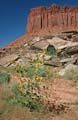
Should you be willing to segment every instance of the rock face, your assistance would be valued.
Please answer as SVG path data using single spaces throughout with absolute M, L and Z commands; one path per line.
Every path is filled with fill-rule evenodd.
M 26 27 L 27 33 L 36 32 L 39 30 L 46 30 L 46 29 L 50 31 L 51 32 L 58 32 L 67 31 L 78 30 L 78 6 L 58 6 L 54 4 L 50 7 L 43 7 L 33 8 L 30 12 L 28 19 L 27 28 Z

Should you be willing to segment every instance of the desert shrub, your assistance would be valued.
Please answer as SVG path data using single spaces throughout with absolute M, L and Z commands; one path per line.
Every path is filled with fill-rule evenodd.
M 31 66 L 27 68 L 27 73 L 26 71 L 27 76 L 31 78 L 32 79 L 35 73 L 35 69 L 34 65 L 31 65 Z
M 47 53 L 50 55 L 55 55 L 57 53 L 55 48 L 51 45 L 49 45 L 47 49 Z
M 16 92 L 15 90 L 16 94 L 16 98 L 18 103 L 22 104 L 22 105 L 27 107 L 31 110 L 38 110 L 39 106 L 38 106 L 40 102 L 40 96 L 39 89 L 39 85 L 36 83 L 30 83 L 32 84 L 23 85 L 23 87 L 21 83 L 21 85 L 18 85 Z
M 10 80 L 10 75 L 7 73 L 0 73 L 0 84 L 3 83 L 8 83 Z
M 38 62 L 35 67 L 35 65 L 31 65 L 31 66 L 27 68 L 27 73 L 26 71 L 28 78 L 29 76 L 32 80 L 34 76 L 42 77 L 47 75 L 46 67 L 42 66 L 44 65 L 40 66 L 42 65 L 38 66 L 39 64 Z M 38 68 L 37 69 L 37 67 L 38 67 Z
M 29 110 L 36 110 L 34 109 L 38 110 L 40 102 L 41 95 L 40 94 L 40 87 L 39 83 L 41 79 L 42 78 L 36 75 L 31 73 L 31 71 L 30 71 L 27 73 L 29 78 L 26 79 L 22 81 L 22 77 L 21 80 L 17 87 L 17 90 L 15 90 L 16 94 L 16 98 L 18 102 L 19 103 L 20 103 L 25 106 L 29 108 L 31 109 Z
M 16 64 L 16 67 L 15 68 L 16 72 L 20 73 L 23 77 L 26 73 L 26 68 L 20 64 Z
M 16 64 L 16 70 L 20 75 L 20 80 L 18 84 L 17 85 L 16 87 L 15 85 L 14 91 L 16 95 L 16 98 L 17 102 L 29 108 L 31 109 L 29 110 L 39 110 L 39 109 L 41 102 L 41 98 L 40 87 L 40 83 L 47 74 L 47 70 L 45 68 L 43 64 L 44 64 L 44 60 L 40 61 L 39 59 L 39 55 L 37 55 L 37 59 L 35 60 L 34 64 L 30 64 L 29 66 L 25 68 L 24 66 L 18 64 L 17 66 Z

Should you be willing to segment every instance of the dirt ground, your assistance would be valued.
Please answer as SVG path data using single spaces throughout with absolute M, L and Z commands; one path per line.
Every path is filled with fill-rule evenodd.
M 44 91 L 42 91 L 42 94 L 44 102 L 47 101 L 51 104 L 51 103 L 55 103 L 55 105 L 62 104 L 65 106 L 65 110 L 64 111 L 60 111 L 60 113 L 58 114 L 51 112 L 45 112 L 43 111 L 39 113 L 40 112 L 33 111 L 35 112 L 31 112 L 26 108 L 24 106 L 24 108 L 18 105 L 16 106 L 11 105 L 7 105 L 4 101 L 5 97 L 4 96 L 3 98 L 3 93 L 4 89 L 6 90 L 5 88 L 1 87 L 0 88 L 0 120 L 78 120 L 78 81 L 74 81 L 68 80 L 56 79 L 58 80 L 51 80 L 47 82 L 46 81 L 47 91 L 47 96 L 45 101 Z M 5 93 L 5 96 L 6 96 L 11 93 L 9 92 L 10 93 Z M 45 85 L 44 83 L 43 87 Z
M 47 99 L 49 102 L 50 103 L 55 103 L 56 107 L 59 105 L 63 105 L 65 106 L 65 110 L 58 115 L 53 117 L 54 118 L 48 118 L 48 120 L 78 120 L 78 81 L 67 80 L 61 79 L 55 79 L 57 80 L 52 80 L 47 84 L 48 86 L 47 95 Z M 59 109 L 57 108 L 56 108 L 57 110 Z

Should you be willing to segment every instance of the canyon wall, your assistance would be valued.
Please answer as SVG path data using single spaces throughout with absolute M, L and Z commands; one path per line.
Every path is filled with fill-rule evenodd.
M 67 31 L 78 30 L 78 6 L 58 6 L 54 4 L 50 7 L 43 7 L 33 8 L 30 12 L 30 13 L 28 17 L 27 27 L 26 29 L 27 33 L 36 32 L 40 30 L 47 30 L 52 32 L 56 32 Z

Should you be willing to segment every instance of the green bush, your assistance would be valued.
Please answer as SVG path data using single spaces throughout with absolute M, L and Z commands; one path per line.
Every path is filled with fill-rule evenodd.
M 19 85 L 20 84 L 14 85 L 13 90 L 15 94 L 15 96 L 14 101 L 12 98 L 12 102 L 13 101 L 22 105 L 25 107 L 25 106 L 29 108 L 31 110 L 39 110 L 40 100 L 40 96 L 41 98 L 39 91 L 40 91 L 39 84 L 35 83 L 30 83 L 32 84 L 23 85 L 22 87 L 22 91 L 21 88 Z M 33 89 L 36 90 L 34 93 L 31 92 Z M 23 92 L 24 90 L 24 94 Z
M 31 66 L 27 68 L 27 73 L 26 73 L 29 78 L 32 79 L 35 73 L 35 68 L 32 64 Z
M 26 68 L 24 66 L 17 64 L 15 69 L 17 73 L 20 73 L 23 77 L 26 73 Z
M 0 84 L 3 83 L 8 83 L 10 80 L 10 75 L 7 73 L 0 73 Z
M 16 72 L 20 74 L 20 83 L 19 81 L 18 85 L 14 85 L 14 88 L 13 86 L 16 95 L 16 99 L 15 102 L 19 103 L 29 108 L 31 109 L 29 110 L 39 110 L 39 108 L 41 103 L 41 99 L 40 86 L 40 82 L 44 79 L 42 78 L 47 77 L 47 70 L 45 66 L 44 65 L 44 58 L 41 62 L 39 59 L 40 55 L 37 55 L 37 58 L 33 64 L 31 64 L 27 67 L 20 65 L 22 64 L 17 64 L 16 67 Z
M 42 66 L 44 65 L 40 66 L 42 65 L 39 66 L 37 72 L 36 70 L 36 66 L 34 65 L 30 65 L 32 66 L 28 67 L 26 72 L 27 76 L 31 79 L 35 76 L 33 75 L 38 75 L 40 77 L 46 76 L 47 75 L 47 71 L 46 67 Z
M 56 50 L 53 46 L 49 45 L 47 49 L 47 53 L 50 55 L 55 55 L 57 51 Z

